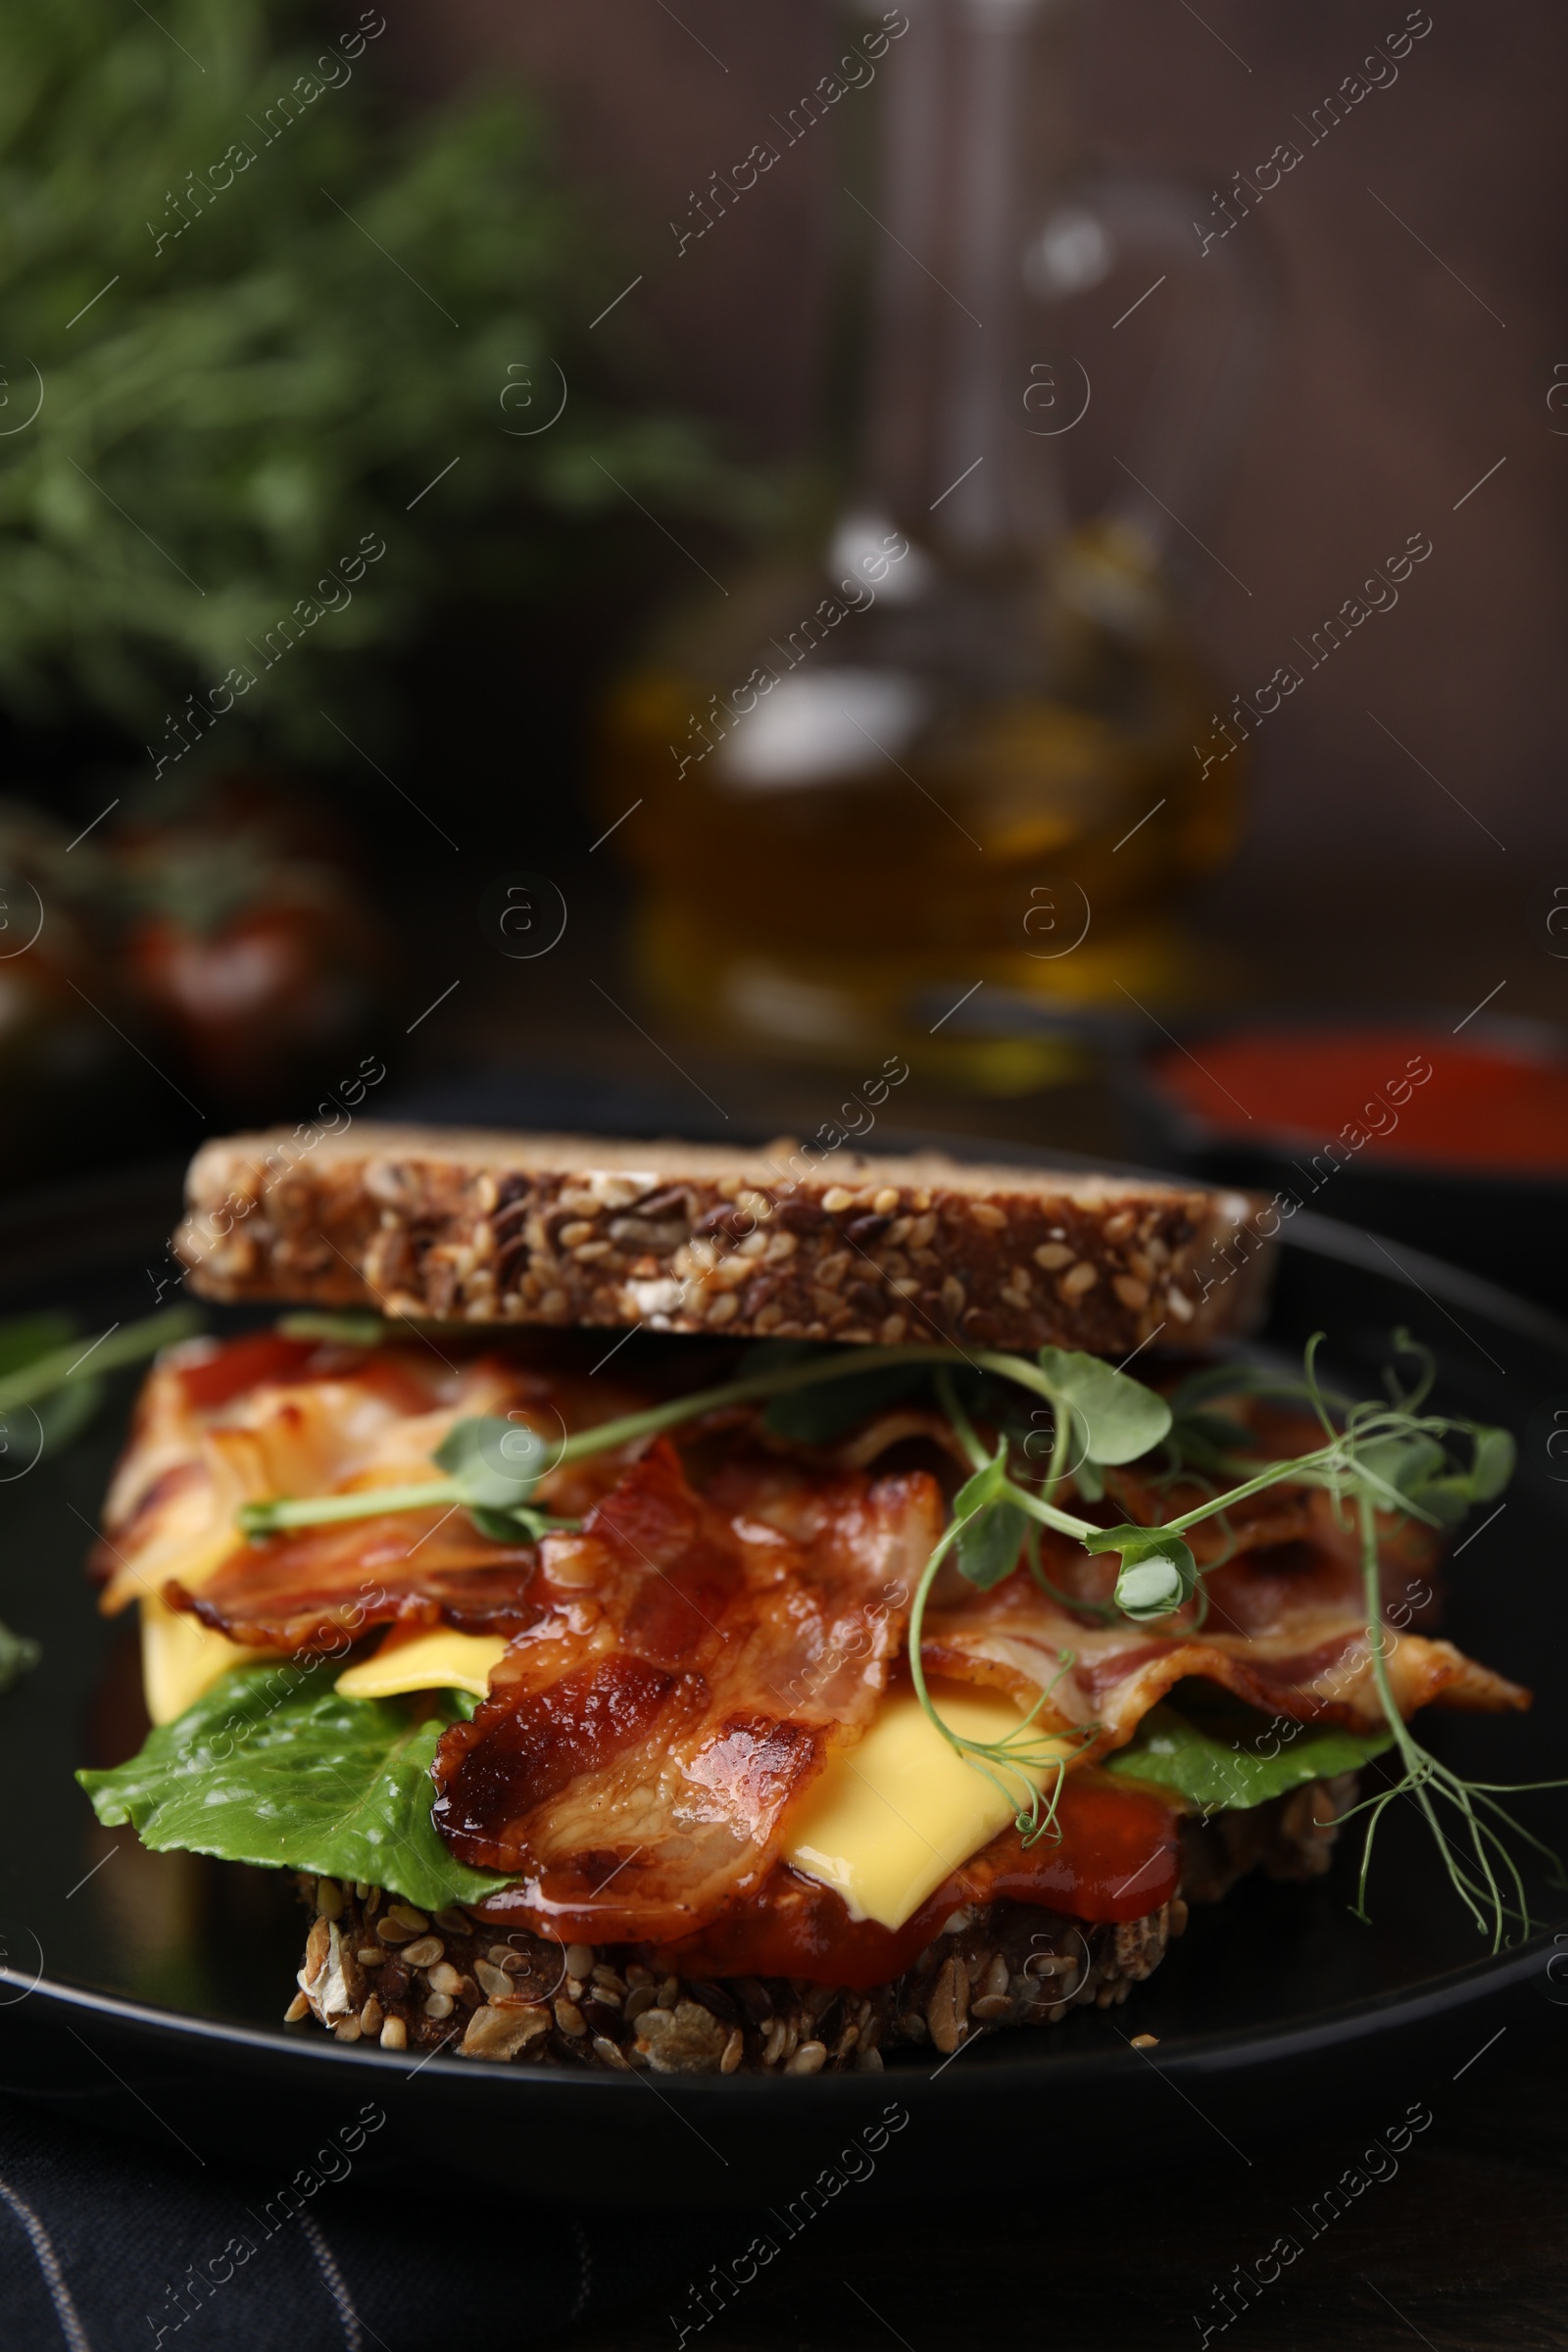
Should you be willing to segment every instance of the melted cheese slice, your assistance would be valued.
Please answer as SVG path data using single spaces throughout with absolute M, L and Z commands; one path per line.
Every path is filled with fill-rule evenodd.
M 1004 1829 L 1019 1805 L 951 1748 L 908 1689 L 887 1696 L 873 1725 L 858 1743 L 836 1754 L 803 1801 L 783 1850 L 786 1861 L 840 1892 L 853 1916 L 898 1929 L 950 1876 Z M 335 1686 L 345 1695 L 369 1698 L 434 1689 L 461 1689 L 484 1697 L 491 1671 L 508 1646 L 501 1638 L 437 1629 L 395 1628 L 372 1656 L 344 1671 Z M 1023 1711 L 1006 1695 L 968 1685 L 933 1683 L 930 1689 L 945 1720 L 965 1738 L 1001 1740 L 1023 1721 Z M 1077 1752 L 1074 1741 L 1037 1743 L 1043 1758 L 1027 1775 L 1036 1788 L 1054 1776 L 1044 1750 L 1068 1760 Z
M 427 1690 L 459 1689 L 483 1698 L 487 1693 L 490 1673 L 508 1646 L 502 1637 L 471 1635 L 444 1626 L 432 1628 L 394 1628 L 371 1656 L 348 1668 L 336 1681 L 336 1691 L 352 1697 L 375 1698 Z
M 854 1917 L 897 1930 L 956 1870 L 1001 1832 L 1018 1811 L 1023 1768 L 1010 1768 L 999 1776 L 1014 1789 L 1010 1797 L 955 1750 L 931 1722 L 911 1689 L 892 1692 L 859 1743 L 837 1752 L 804 1797 L 788 1831 L 783 1857 L 797 1869 L 836 1888 Z M 931 1682 L 930 1693 L 945 1721 L 965 1738 L 996 1742 L 1017 1728 L 1025 1714 L 1006 1694 L 971 1686 Z M 1030 1739 L 1031 1752 L 1041 1760 L 1026 1773 L 1035 1788 L 1055 1777 L 1048 1752 L 1067 1760 L 1078 1751 L 1075 1741 Z
M 166 1725 L 181 1715 L 233 1666 L 270 1654 L 251 1646 L 234 1643 L 188 1613 L 173 1610 L 155 1593 L 147 1592 L 140 1597 L 141 1653 L 144 1698 L 149 1718 L 155 1726 Z
M 155 1726 L 174 1721 L 230 1669 L 276 1653 L 233 1642 L 187 1612 L 174 1611 L 156 1594 L 146 1592 L 140 1599 L 143 1692 L 149 1718 Z M 489 1673 L 508 1646 L 502 1638 L 470 1635 L 442 1627 L 393 1629 L 371 1656 L 347 1669 L 334 1686 L 347 1696 L 372 1698 L 429 1690 L 461 1689 L 482 1698 L 487 1692 Z

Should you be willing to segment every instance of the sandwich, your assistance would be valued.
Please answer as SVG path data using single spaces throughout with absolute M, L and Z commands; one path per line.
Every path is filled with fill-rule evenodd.
M 334 1136 L 240 1135 L 197 1153 L 174 1253 L 198 1297 L 249 1311 L 238 1331 L 169 1348 L 148 1375 L 92 1559 L 104 1610 L 139 1609 L 149 1735 L 129 1763 L 79 1775 L 103 1823 L 132 1824 L 144 1841 L 294 1872 L 312 1915 L 288 2020 L 391 2050 L 660 2073 L 877 2071 L 902 2046 L 951 2055 L 975 2035 L 1122 2003 L 1188 1922 L 1248 1873 L 1317 1878 L 1348 1815 L 1376 1821 L 1405 1786 L 1455 1814 L 1446 1846 L 1460 1898 L 1500 1937 L 1524 1896 L 1497 1857 L 1496 1808 L 1422 1748 L 1408 1720 L 1423 1706 L 1522 1709 L 1530 1696 L 1433 1631 L 1442 1549 L 1465 1509 L 1499 1493 L 1513 1462 L 1507 1436 L 1428 1410 L 1431 1365 L 1398 1334 L 1385 1398 L 1348 1398 L 1250 1349 L 1269 1277 L 1260 1202 L 1194 1186 L 948 1161 L 360 1125 Z

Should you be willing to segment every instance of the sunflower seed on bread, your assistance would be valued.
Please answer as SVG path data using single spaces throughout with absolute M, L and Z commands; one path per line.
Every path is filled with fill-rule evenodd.
M 1163 1330 L 1167 1343 L 1197 1348 L 1252 1325 L 1262 1307 L 1269 1250 L 1250 1224 L 1258 1204 L 1247 1195 L 1152 1180 L 959 1162 L 932 1152 L 901 1157 L 838 1152 L 816 1164 L 787 1141 L 763 1150 L 365 1124 L 305 1147 L 286 1129 L 211 1141 L 194 1157 L 176 1248 L 196 1292 L 212 1299 L 286 1301 L 478 1323 L 623 1327 L 886 1344 L 932 1339 L 1027 1350 L 1048 1344 L 1120 1356 Z

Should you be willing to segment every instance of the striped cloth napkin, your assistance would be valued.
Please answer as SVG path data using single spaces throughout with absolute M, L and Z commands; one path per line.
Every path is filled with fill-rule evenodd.
M 318 2184 L 286 2197 L 275 2175 L 217 2172 L 8 2098 L 0 2099 L 0 2344 L 8 2352 L 424 2352 L 434 2343 L 491 2340 L 521 2352 L 631 2297 L 647 2297 L 710 2258 L 695 2232 L 632 2211 L 592 2216 L 545 2206 L 503 2182 L 491 2193 L 446 2165 L 437 2145 L 423 2170 L 377 2158 L 372 2135 L 353 2148 L 354 2127 L 341 2129 L 300 2168 Z

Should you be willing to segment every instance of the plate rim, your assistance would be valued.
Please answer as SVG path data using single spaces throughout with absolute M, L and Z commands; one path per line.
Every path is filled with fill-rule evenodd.
M 1524 1941 L 1403 1988 L 1395 1987 L 1280 2025 L 1253 2025 L 1190 2036 L 1166 2058 L 1149 2061 L 1162 2074 L 1231 2075 L 1256 2064 L 1278 2064 L 1372 2037 L 1392 2012 L 1406 2029 L 1453 2014 L 1529 1982 L 1562 1931 L 1548 1922 Z M 428 2071 L 450 2082 L 495 2080 L 529 2084 L 529 2096 L 584 2084 L 619 2089 L 619 2075 L 612 2070 L 485 2066 L 435 2053 L 411 2064 L 406 2053 L 341 2043 L 318 2033 L 283 2040 L 268 2029 L 219 2020 L 53 1979 L 38 1978 L 7 2009 L 41 1995 L 46 2005 L 99 2017 L 149 2041 L 202 2042 L 239 2050 L 270 2064 L 281 2059 L 312 2066 L 356 2067 L 368 2060 L 404 2082 Z M 1111 2047 L 1034 2056 L 1016 2047 L 1008 2035 L 1008 2056 L 954 2079 L 966 2097 L 1010 2084 L 1062 2081 L 1064 2088 L 1089 2083 L 1123 2056 Z M 748 2076 L 746 2082 L 773 2082 L 777 2094 L 819 2105 L 825 2093 L 843 2098 L 878 2086 L 935 2082 L 936 2076 L 897 2064 L 877 2075 L 834 2075 L 815 2080 Z M 666 2096 L 734 2100 L 728 2082 L 706 2076 L 670 2076 L 660 2086 Z M 21 1981 L 22 1973 L 0 1963 L 0 1984 Z

